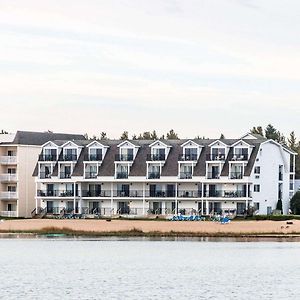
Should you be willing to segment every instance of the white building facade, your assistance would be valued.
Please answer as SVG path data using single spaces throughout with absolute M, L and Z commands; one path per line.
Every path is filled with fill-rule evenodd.
M 108 140 L 102 141 L 92 140 L 51 140 L 44 144 L 35 169 L 36 193 L 35 200 L 36 212 L 51 215 L 61 215 L 67 213 L 110 216 L 115 215 L 129 215 L 136 216 L 186 214 L 199 214 L 204 215 L 213 214 L 242 215 L 251 208 L 258 214 L 271 214 L 276 207 L 278 200 L 282 201 L 284 214 L 288 213 L 290 197 L 294 194 L 295 172 L 295 154 L 290 149 L 275 142 L 256 135 L 247 134 L 239 139 L 212 140 L 206 139 L 148 141 L 144 140 L 128 140 L 124 141 Z

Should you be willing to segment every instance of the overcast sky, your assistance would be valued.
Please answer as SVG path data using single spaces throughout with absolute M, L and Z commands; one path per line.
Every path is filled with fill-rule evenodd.
M 19 129 L 97 134 L 101 131 L 106 131 L 110 137 L 118 137 L 123 130 L 128 130 L 130 134 L 155 129 L 161 134 L 172 128 L 183 137 L 206 136 L 212 138 L 224 133 L 226 137 L 240 136 L 252 126 L 272 124 L 286 134 L 293 130 L 300 136 L 300 1 L 252 0 L 164 0 L 158 1 L 126 0 L 112 1 L 88 0 L 82 1 L 70 0 L 19 0 L 0 0 L 0 81 L 1 127 L 11 132 Z

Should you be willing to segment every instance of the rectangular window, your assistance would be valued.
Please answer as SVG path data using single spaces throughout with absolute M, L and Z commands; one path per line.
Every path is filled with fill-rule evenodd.
M 254 174 L 260 174 L 260 166 L 256 166 L 254 169 Z
M 260 185 L 256 184 L 258 185 L 254 185 L 254 192 L 260 192 Z

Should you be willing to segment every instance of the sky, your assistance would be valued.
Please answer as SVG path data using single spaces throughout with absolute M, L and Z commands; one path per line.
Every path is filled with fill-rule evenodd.
M 300 138 L 299 118 L 300 111 L 300 1 L 296 0 L 181 0 L 118 0 L 87 0 L 83 1 L 71 0 L 0 0 L 0 127 L 9 131 L 25 130 L 85 133 L 98 135 L 102 131 L 106 131 L 109 137 L 118 138 L 125 129 L 130 135 L 155 129 L 160 135 L 173 128 L 181 138 L 193 138 L 198 135 L 217 139 L 222 132 L 226 137 L 239 137 L 254 126 L 272 124 L 287 135 L 293 129 Z

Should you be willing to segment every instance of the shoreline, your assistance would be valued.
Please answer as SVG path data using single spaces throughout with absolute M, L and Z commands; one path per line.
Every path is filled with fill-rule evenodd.
M 219 222 L 205 221 L 184 221 L 180 222 L 162 221 L 122 220 L 114 219 L 109 222 L 105 220 L 97 220 L 93 219 L 85 220 L 34 219 L 21 219 L 16 220 L 7 220 L 0 223 L 0 234 L 31 234 L 36 236 L 55 235 L 91 237 L 137 237 L 162 238 L 166 237 L 175 238 L 203 238 L 207 237 L 214 238 L 300 238 L 300 220 L 280 221 L 235 221 L 222 226 Z

